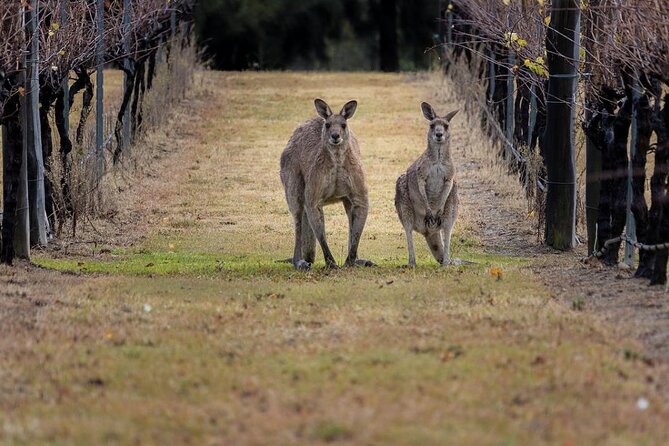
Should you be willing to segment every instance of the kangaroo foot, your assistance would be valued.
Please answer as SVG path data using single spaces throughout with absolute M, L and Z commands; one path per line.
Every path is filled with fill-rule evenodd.
M 298 260 L 294 265 L 295 269 L 305 271 L 307 271 L 311 269 L 311 265 L 310 263 L 305 261 L 306 260 Z
M 415 263 L 409 263 L 404 265 L 403 265 L 399 268 L 406 269 L 415 269 L 416 265 Z
M 652 269 L 654 268 L 644 267 L 639 267 L 636 271 L 634 277 L 637 278 L 641 278 L 652 279 L 654 270 Z
M 333 270 L 341 269 L 339 267 L 335 261 L 326 261 L 326 269 Z
M 346 267 L 353 267 L 357 266 L 364 267 L 372 267 L 376 265 L 372 262 L 372 261 L 364 259 L 358 259 L 351 261 L 352 260 L 347 260 L 345 264 Z

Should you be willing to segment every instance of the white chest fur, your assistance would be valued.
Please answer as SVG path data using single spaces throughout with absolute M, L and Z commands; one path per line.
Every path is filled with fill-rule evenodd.
M 441 163 L 438 163 L 430 167 L 426 181 L 426 194 L 431 207 L 438 207 L 442 205 L 447 197 L 445 196 L 448 192 L 452 183 L 452 176 L 450 171 L 447 166 Z

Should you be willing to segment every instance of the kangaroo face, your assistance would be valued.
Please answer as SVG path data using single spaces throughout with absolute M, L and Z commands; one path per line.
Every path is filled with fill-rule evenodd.
M 315 106 L 318 113 L 324 120 L 322 135 L 323 141 L 327 144 L 333 146 L 339 146 L 348 142 L 350 134 L 348 129 L 347 120 L 353 116 L 357 107 L 357 101 L 351 101 L 346 104 L 338 114 L 333 114 L 329 106 L 322 99 L 315 99 Z
M 429 127 L 428 134 L 428 138 L 433 141 L 437 143 L 442 143 L 446 141 L 449 137 L 449 133 L 448 131 L 449 127 L 449 123 L 441 118 L 438 118 L 431 121 Z
M 326 119 L 323 128 L 323 139 L 332 145 L 337 146 L 348 141 L 349 133 L 346 121 L 341 115 L 333 115 Z
M 449 113 L 443 117 L 437 116 L 430 104 L 423 102 L 421 106 L 424 116 L 430 123 L 428 131 L 428 140 L 440 144 L 447 142 L 450 136 L 449 129 L 451 119 L 458 113 L 458 110 Z

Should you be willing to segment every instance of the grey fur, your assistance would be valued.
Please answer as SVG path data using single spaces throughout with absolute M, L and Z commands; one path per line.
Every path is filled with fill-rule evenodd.
M 450 243 L 452 231 L 457 215 L 458 207 L 457 184 L 455 178 L 455 168 L 450 151 L 450 140 L 449 125 L 457 110 L 448 114 L 442 118 L 438 117 L 431 106 L 425 102 L 420 105 L 424 115 L 430 122 L 427 137 L 427 150 L 397 179 L 396 186 L 395 205 L 400 221 L 404 228 L 407 239 L 409 255 L 409 266 L 414 267 L 416 262 L 413 241 L 413 231 L 417 231 L 424 236 L 433 255 L 438 262 L 445 266 L 450 264 Z
M 333 114 L 329 106 L 322 100 L 316 98 L 315 106 L 319 116 L 300 125 L 293 133 L 280 158 L 280 173 L 289 209 L 293 217 L 295 229 L 295 244 L 292 262 L 296 269 L 309 269 L 314 261 L 316 240 L 320 243 L 327 267 L 336 269 L 337 265 L 326 241 L 323 211 L 324 205 L 342 202 L 349 219 L 349 248 L 345 266 L 365 265 L 371 266 L 372 262 L 357 258 L 357 250 L 368 212 L 368 194 L 357 139 L 346 123 L 354 115 L 357 105 L 356 101 L 349 101 L 338 114 Z

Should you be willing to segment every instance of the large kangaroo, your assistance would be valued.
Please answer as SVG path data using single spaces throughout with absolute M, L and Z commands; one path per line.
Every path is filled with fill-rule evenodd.
M 295 229 L 295 244 L 292 262 L 295 268 L 307 270 L 314 261 L 316 238 L 319 242 L 328 268 L 338 268 L 326 240 L 323 206 L 342 201 L 349 220 L 349 247 L 345 266 L 373 266 L 372 262 L 356 258 L 358 246 L 368 213 L 368 194 L 357 139 L 347 125 L 347 121 L 356 113 L 357 101 L 349 101 L 338 114 L 333 114 L 329 106 L 321 99 L 315 99 L 315 106 L 319 116 L 300 125 L 293 133 L 280 158 L 280 173 L 289 209 L 293 217 Z
M 424 236 L 433 255 L 438 262 L 445 266 L 450 264 L 450 243 L 452 230 L 457 216 L 458 207 L 457 186 L 455 179 L 455 168 L 451 156 L 449 144 L 449 123 L 456 114 L 457 110 L 448 114 L 443 118 L 437 116 L 430 104 L 423 102 L 421 106 L 423 114 L 430 123 L 427 135 L 427 150 L 397 179 L 395 202 L 397 212 L 406 234 L 409 253 L 409 267 L 415 267 L 415 258 L 412 232 L 415 230 Z

